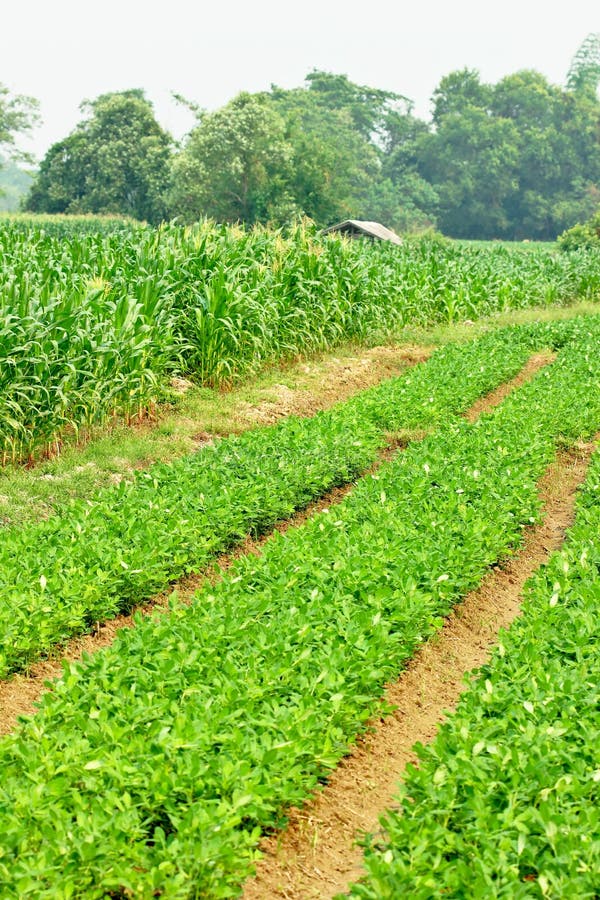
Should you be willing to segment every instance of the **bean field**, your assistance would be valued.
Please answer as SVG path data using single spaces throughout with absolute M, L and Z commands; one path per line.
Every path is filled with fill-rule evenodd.
M 420 763 L 397 771 L 398 790 L 372 834 L 361 835 L 361 866 L 339 895 L 355 898 L 450 897 L 594 898 L 600 895 L 600 716 L 598 711 L 600 568 L 600 313 L 491 328 L 469 340 L 448 342 L 404 371 L 311 416 L 293 416 L 228 437 L 63 506 L 56 516 L 0 529 L 0 712 L 6 691 L 36 693 L 35 714 L 18 717 L 0 740 L 0 898 L 121 898 L 334 897 L 324 876 L 312 893 L 291 887 L 292 873 L 251 895 L 254 867 L 275 864 L 264 841 L 285 836 L 291 809 L 303 809 L 334 777 L 379 720 L 395 713 L 383 698 L 424 646 L 434 643 L 488 573 L 519 557 L 526 537 L 546 515 L 539 487 L 558 458 L 587 454 L 571 523 L 519 596 L 520 616 L 493 640 L 494 650 L 428 744 L 416 747 Z M 599 299 L 600 261 L 593 253 L 558 254 L 550 247 L 465 246 L 426 238 L 390 248 L 321 238 L 306 227 L 287 233 L 208 226 L 154 230 L 115 221 L 93 228 L 78 221 L 16 221 L 0 225 L 0 302 L 2 310 L 0 425 L 5 465 L 40 452 L 63 434 L 139 413 L 161 400 L 174 374 L 214 389 L 272 364 L 340 345 L 390 339 L 405 327 L 473 319 L 503 311 Z M 77 658 L 77 642 L 133 611 L 133 618 L 108 641 Z M 66 656 L 51 690 L 37 691 L 43 667 Z M 310 837 L 313 870 L 322 874 L 318 837 Z

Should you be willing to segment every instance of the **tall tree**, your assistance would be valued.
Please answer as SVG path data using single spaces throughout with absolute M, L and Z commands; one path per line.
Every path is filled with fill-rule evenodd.
M 173 168 L 171 212 L 187 221 L 205 215 L 221 221 L 268 222 L 284 223 L 299 214 L 307 215 L 320 224 L 329 224 L 339 218 L 360 214 L 372 181 L 379 177 L 381 167 L 378 149 L 367 134 L 376 131 L 381 110 L 361 110 L 361 103 L 381 105 L 389 95 L 373 90 L 373 97 L 363 98 L 363 89 L 351 84 L 347 78 L 313 73 L 314 80 L 297 89 L 286 90 L 273 86 L 270 93 L 240 95 L 221 109 L 211 114 L 199 113 L 199 124 L 191 133 Z
M 364 129 L 357 126 L 356 118 L 351 109 L 340 100 L 340 106 L 334 105 L 331 93 L 321 89 L 315 89 L 311 86 L 289 90 L 272 87 L 271 101 L 286 123 L 286 136 L 292 150 L 292 163 L 288 185 L 297 207 L 319 224 L 330 224 L 340 219 L 362 214 L 363 200 L 372 182 L 379 177 L 380 164 L 378 151 L 368 138 L 365 115 Z M 343 96 L 347 96 L 346 89 L 350 84 L 344 76 L 340 76 Z
M 431 134 L 422 136 L 418 146 L 417 172 L 435 189 L 439 199 L 437 211 L 440 228 L 451 236 L 488 238 L 503 236 L 509 227 L 505 206 L 506 200 L 516 189 L 516 166 L 518 158 L 517 129 L 511 121 L 490 115 L 491 86 L 481 82 L 477 72 L 466 69 L 444 76 L 433 96 L 435 129 Z
M 478 74 L 469 69 L 445 76 L 434 94 L 434 131 L 412 142 L 412 151 L 418 173 L 433 186 L 439 198 L 438 215 L 442 231 L 457 237 L 491 237 L 551 239 L 575 221 L 593 214 L 600 187 L 600 105 L 594 91 L 565 89 L 552 85 L 538 72 L 526 70 L 509 75 L 493 86 L 481 83 Z
M 593 92 L 581 91 L 571 92 L 550 84 L 541 73 L 525 70 L 506 77 L 495 86 L 490 110 L 494 116 L 510 120 L 517 128 L 518 159 L 516 177 L 518 187 L 506 203 L 507 217 L 512 224 L 510 236 L 519 238 L 528 237 L 551 239 L 579 218 L 587 218 L 593 211 L 596 194 L 596 186 L 600 185 L 600 106 Z
M 285 218 L 295 211 L 294 201 L 288 194 L 286 186 L 289 181 L 292 151 L 285 133 L 285 123 L 266 95 L 243 93 L 217 111 L 209 114 L 200 114 L 198 126 L 191 131 L 183 150 L 175 160 L 170 198 L 171 212 L 187 222 L 205 216 L 224 222 L 244 221 L 250 224 Z
M 448 116 L 457 115 L 462 115 L 465 110 L 470 109 L 484 110 L 488 108 L 492 91 L 491 86 L 481 82 L 479 73 L 475 70 L 465 68 L 451 73 L 443 78 L 433 94 L 433 122 L 436 127 L 440 127 L 443 122 Z
M 28 96 L 11 94 L 7 87 L 0 83 L 0 150 L 5 158 L 25 158 L 29 157 L 16 147 L 16 139 L 18 135 L 29 132 L 39 121 L 39 104 L 37 100 Z
M 517 189 L 516 170 L 518 159 L 517 131 L 513 123 L 489 116 L 486 110 L 470 106 L 458 114 L 447 115 L 434 134 L 423 144 L 419 167 L 421 175 L 433 186 L 439 197 L 438 215 L 441 230 L 454 237 L 473 238 L 492 238 L 504 236 L 511 227 L 506 211 L 506 200 Z
M 388 133 L 388 122 L 390 117 L 399 112 L 408 112 L 412 105 L 410 100 L 403 95 L 354 83 L 346 75 L 330 73 L 320 70 L 314 70 L 306 76 L 305 85 L 313 95 L 317 95 L 324 107 L 333 111 L 347 111 L 356 130 L 366 139 L 377 143 L 386 141 Z
M 372 186 L 371 195 L 374 204 L 368 207 L 369 216 L 386 223 L 400 231 L 413 231 L 437 225 L 438 193 L 420 172 L 420 164 L 432 133 L 428 124 L 413 115 L 412 108 L 402 112 L 396 111 L 388 117 L 387 127 L 388 135 L 382 158 L 382 179 Z
M 585 39 L 577 51 L 572 61 L 567 77 L 567 89 L 573 91 L 595 95 L 600 81 L 600 33 L 591 33 Z
M 68 137 L 52 146 L 41 163 L 40 170 L 26 203 L 28 209 L 35 212 L 120 214 L 155 223 L 166 215 L 164 192 L 168 182 L 172 140 L 156 121 L 152 105 L 140 89 L 101 95 L 96 100 L 84 102 L 81 107 L 86 117 Z

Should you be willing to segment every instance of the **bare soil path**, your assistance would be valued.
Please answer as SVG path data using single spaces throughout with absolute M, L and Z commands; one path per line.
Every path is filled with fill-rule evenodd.
M 476 401 L 466 413 L 465 418 L 472 423 L 483 413 L 489 411 L 499 405 L 511 392 L 520 387 L 534 376 L 537 371 L 553 362 L 556 357 L 556 353 L 546 350 L 532 355 L 518 374 L 510 381 L 506 382 L 490 393 Z
M 261 847 L 265 857 L 258 863 L 256 876 L 245 884 L 244 900 L 307 900 L 331 898 L 362 876 L 362 852 L 356 842 L 362 833 L 377 833 L 379 816 L 394 803 L 394 796 L 406 764 L 415 761 L 412 745 L 431 741 L 449 709 L 453 709 L 466 685 L 465 674 L 486 662 L 501 628 L 507 628 L 519 613 L 523 586 L 528 578 L 563 542 L 565 531 L 573 522 L 576 489 L 583 482 L 594 442 L 560 454 L 540 482 L 540 492 L 544 505 L 543 523 L 527 530 L 522 550 L 502 566 L 491 569 L 478 589 L 470 593 L 449 617 L 441 632 L 422 646 L 397 681 L 386 688 L 385 700 L 396 708 L 394 714 L 371 723 L 373 730 L 359 739 L 352 753 L 343 760 L 321 792 L 301 809 L 291 809 L 287 830 L 266 839 Z

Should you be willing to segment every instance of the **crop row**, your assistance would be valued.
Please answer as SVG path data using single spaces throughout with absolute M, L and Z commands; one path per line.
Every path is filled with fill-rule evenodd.
M 3 531 L 0 549 L 0 676 L 21 668 L 76 632 L 88 630 L 95 622 L 111 617 L 166 587 L 169 581 L 195 570 L 251 533 L 258 534 L 336 485 L 350 482 L 374 462 L 390 431 L 429 428 L 466 409 L 477 398 L 517 372 L 526 360 L 531 344 L 548 336 L 545 328 L 533 337 L 529 331 L 508 329 L 467 344 L 445 347 L 424 364 L 309 419 L 289 419 L 276 426 L 219 441 L 199 452 L 139 474 L 134 482 L 103 490 L 92 500 L 75 502 L 48 521 Z M 578 326 L 567 323 L 565 335 Z
M 67 222 L 68 238 L 56 233 L 58 227 L 29 228 L 0 221 L 0 460 L 18 459 L 46 448 L 62 436 L 111 419 L 116 414 L 135 415 L 163 395 L 168 374 L 181 370 L 204 384 L 216 384 L 255 371 L 271 361 L 330 348 L 344 341 L 371 341 L 407 325 L 472 318 L 510 308 L 564 303 L 598 297 L 600 270 L 596 254 L 558 254 L 547 248 L 536 250 L 481 248 L 428 241 L 408 241 L 403 247 L 370 245 L 321 237 L 303 227 L 284 235 L 280 232 L 199 225 L 191 229 L 168 225 L 158 230 L 129 227 L 77 234 Z
M 432 898 L 598 898 L 600 884 L 600 718 L 597 699 L 600 674 L 600 452 L 596 453 L 579 499 L 575 526 L 570 529 L 565 546 L 528 583 L 522 615 L 502 637 L 490 663 L 484 667 L 460 702 L 459 707 L 429 747 L 419 749 L 419 767 L 411 767 L 401 795 L 401 811 L 389 813 L 383 822 L 387 840 L 369 848 L 366 861 L 368 877 L 352 891 L 352 897 L 371 900 L 407 896 L 420 900 Z
M 215 586 L 207 585 L 188 607 L 174 602 L 169 613 L 138 619 L 137 627 L 122 632 L 114 645 L 79 665 L 68 665 L 53 694 L 44 696 L 39 713 L 0 745 L 0 833 L 0 886 L 7 896 L 50 898 L 120 896 L 185 898 L 234 896 L 252 860 L 260 833 L 282 823 L 286 805 L 300 802 L 338 761 L 378 704 L 383 684 L 395 675 L 419 643 L 437 629 L 455 602 L 478 581 L 487 567 L 519 544 L 523 529 L 540 512 L 536 483 L 553 456 L 556 441 L 591 435 L 600 423 L 600 335 L 596 332 L 574 338 L 553 363 L 474 426 L 458 419 L 364 478 L 341 504 L 268 541 L 260 558 L 241 558 Z

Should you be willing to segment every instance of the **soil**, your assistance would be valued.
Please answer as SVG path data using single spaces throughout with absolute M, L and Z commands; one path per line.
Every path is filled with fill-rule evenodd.
M 359 739 L 353 751 L 339 765 L 322 791 L 301 809 L 291 809 L 287 830 L 267 838 L 260 847 L 265 857 L 258 863 L 256 877 L 246 883 L 243 900 L 307 900 L 329 898 L 348 889 L 349 884 L 362 876 L 362 852 L 356 843 L 362 834 L 379 832 L 379 816 L 394 804 L 395 793 L 406 764 L 417 760 L 412 748 L 416 742 L 427 743 L 433 739 L 448 710 L 454 708 L 467 683 L 465 675 L 487 660 L 501 628 L 507 627 L 519 613 L 523 584 L 563 541 L 566 530 L 573 521 L 576 488 L 583 482 L 594 444 L 585 444 L 568 453 L 561 453 L 547 471 L 539 486 L 544 506 L 544 520 L 540 525 L 527 530 L 522 551 L 501 566 L 491 569 L 478 589 L 470 593 L 449 617 L 440 633 L 421 647 L 397 681 L 387 687 L 384 697 L 396 710 L 389 716 L 371 723 L 372 730 Z

